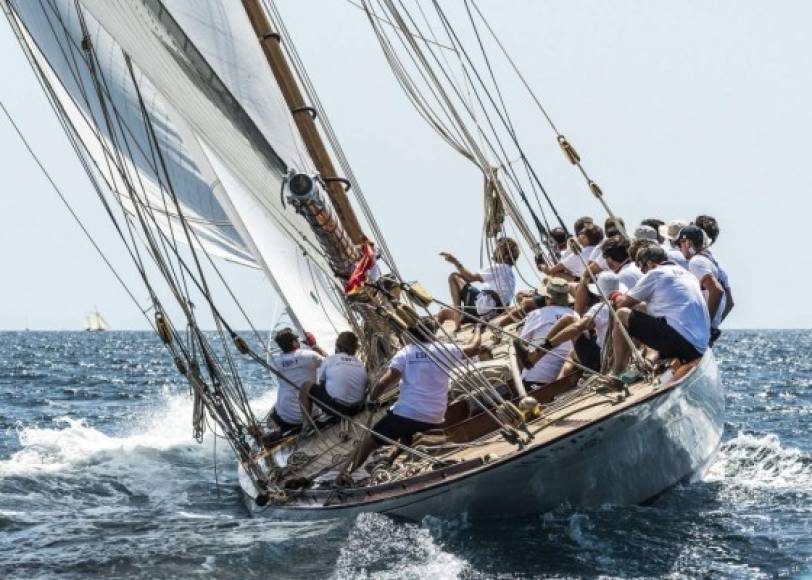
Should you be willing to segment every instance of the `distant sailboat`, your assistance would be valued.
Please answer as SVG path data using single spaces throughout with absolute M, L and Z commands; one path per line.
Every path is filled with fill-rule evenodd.
M 83 327 L 85 331 L 105 331 L 110 330 L 110 326 L 100 313 L 96 307 L 94 310 L 86 316 L 83 323 Z

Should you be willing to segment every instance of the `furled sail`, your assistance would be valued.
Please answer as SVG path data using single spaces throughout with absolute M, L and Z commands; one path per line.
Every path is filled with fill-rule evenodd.
M 73 0 L 50 0 L 46 2 L 11 1 L 34 57 L 58 87 L 59 99 L 92 159 L 114 192 L 124 192 L 121 176 L 105 169 L 104 156 L 120 130 L 140 146 L 128 152 L 126 162 L 150 200 L 159 222 L 168 226 L 175 216 L 164 210 L 165 190 L 170 183 L 184 207 L 184 215 L 207 251 L 262 268 L 288 306 L 292 318 L 299 328 L 315 332 L 327 347 L 338 331 L 348 326 L 334 297 L 337 289 L 326 261 L 306 221 L 286 206 L 280 194 L 288 168 L 310 173 L 312 165 L 243 11 L 230 9 L 220 0 L 203 0 L 199 2 L 130 0 L 126 2 L 81 0 L 81 19 Z M 115 105 L 121 125 L 106 129 L 100 104 L 89 98 L 93 82 L 81 51 L 84 24 L 95 52 L 107 95 Z M 168 161 L 167 178 L 156 163 L 142 116 L 142 103 L 147 108 L 157 135 L 158 147 Z

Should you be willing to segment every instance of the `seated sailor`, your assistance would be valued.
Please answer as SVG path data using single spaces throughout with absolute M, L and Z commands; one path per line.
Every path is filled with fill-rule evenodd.
M 710 344 L 716 341 L 721 334 L 719 327 L 729 313 L 733 306 L 732 294 L 730 288 L 728 276 L 708 250 L 704 249 L 706 233 L 697 226 L 687 226 L 681 230 L 676 240 L 682 253 L 688 261 L 688 270 L 696 277 L 699 282 L 705 297 L 711 319 L 711 335 Z
M 310 416 L 314 403 L 329 415 L 337 417 L 356 415 L 363 407 L 363 402 L 366 394 L 367 378 L 367 371 L 363 363 L 355 356 L 359 346 L 359 339 L 353 332 L 345 331 L 338 334 L 335 345 L 335 354 L 325 358 L 320 367 L 318 383 L 314 384 L 305 384 L 300 393 L 300 401 L 303 412 Z
M 448 277 L 452 308 L 441 309 L 436 320 L 441 324 L 447 320 L 454 320 L 456 332 L 468 316 L 488 319 L 503 311 L 513 298 L 516 283 L 513 268 L 519 256 L 519 246 L 512 238 L 502 238 L 496 242 L 491 260 L 493 264 L 479 272 L 471 272 L 465 268 L 457 258 L 446 252 L 440 254 L 458 269 Z M 484 285 L 481 289 L 473 285 L 476 281 Z
M 283 433 L 300 427 L 304 420 L 300 404 L 299 394 L 303 388 L 316 382 L 317 372 L 325 355 L 324 351 L 317 345 L 312 335 L 307 334 L 306 339 L 310 349 L 302 348 L 298 337 L 292 329 L 284 328 L 275 333 L 274 340 L 282 352 L 272 358 L 271 364 L 281 376 L 278 381 L 277 400 L 269 416 Z
M 661 246 L 666 253 L 667 258 L 675 264 L 686 269 L 688 268 L 688 264 L 675 241 L 681 229 L 688 225 L 688 222 L 684 220 L 673 220 L 659 228 L 659 234 L 665 239 Z
M 450 343 L 440 343 L 435 340 L 436 322 L 429 318 L 424 318 L 418 326 L 408 331 L 411 343 L 399 350 L 391 360 L 388 368 L 373 389 L 369 399 L 374 403 L 386 391 L 399 384 L 400 390 L 396 403 L 372 428 L 372 433 L 366 435 L 356 449 L 349 464 L 345 467 L 338 479 L 339 484 L 346 480 L 346 475 L 363 465 L 369 455 L 380 446 L 390 444 L 393 440 L 409 446 L 415 434 L 436 428 L 443 423 L 448 403 L 449 369 L 460 364 L 465 357 L 475 356 L 479 353 L 481 341 L 480 330 L 476 329 L 471 342 L 463 347 Z
M 605 347 L 610 321 L 610 313 L 605 301 L 598 299 L 601 293 L 607 298 L 617 292 L 625 293 L 627 289 L 614 272 L 607 271 L 599 273 L 596 279 L 598 284 L 589 284 L 589 291 L 597 299 L 580 319 L 576 319 L 562 328 L 552 328 L 544 346 L 553 349 L 568 341 L 572 341 L 574 355 L 580 364 L 596 372 L 600 371 L 602 357 Z
M 599 247 L 601 254 L 601 270 L 616 273 L 622 283 L 628 288 L 633 287 L 642 274 L 640 270 L 629 255 L 630 241 L 618 235 L 605 239 Z M 584 276 L 575 288 L 575 310 L 581 316 L 591 304 L 590 297 L 594 295 L 589 293 L 587 287 L 592 281 L 590 277 Z M 591 268 L 599 263 L 593 260 L 590 264 Z
M 528 386 L 546 384 L 556 380 L 567 356 L 572 348 L 570 341 L 565 341 L 553 348 L 548 342 L 549 334 L 556 324 L 567 325 L 578 319 L 576 313 L 570 306 L 572 299 L 568 283 L 563 279 L 555 277 L 548 280 L 542 292 L 546 297 L 546 305 L 529 313 L 526 319 L 520 336 L 524 341 L 543 348 L 528 353 L 520 341 L 516 341 L 518 354 L 525 368 L 522 374 L 523 382 Z
M 616 292 L 610 297 L 617 311 L 618 317 L 630 336 L 657 351 L 662 358 L 676 358 L 683 362 L 688 362 L 701 357 L 707 348 L 710 330 L 710 320 L 708 309 L 696 278 L 686 270 L 668 260 L 665 252 L 661 247 L 653 246 L 639 250 L 636 257 L 644 276 L 626 293 Z M 619 328 L 615 328 L 612 335 L 614 357 L 612 371 L 617 378 L 626 368 L 631 353 L 629 345 Z M 645 301 L 646 312 L 635 308 Z
M 552 266 L 548 266 L 544 264 L 538 264 L 539 270 L 549 276 L 566 276 L 572 279 L 577 279 L 582 276 L 597 247 L 604 240 L 604 234 L 602 229 L 598 226 L 592 223 L 586 223 L 576 236 L 576 238 L 581 247 L 580 254 L 571 252 L 561 258 L 561 260 Z
M 609 239 L 616 236 L 621 238 L 625 238 L 625 223 L 623 219 L 619 217 L 610 217 L 605 220 L 604 229 L 604 238 L 595 248 L 590 256 L 588 262 L 591 273 L 596 274 L 601 271 L 610 269 L 603 255 L 603 247 Z

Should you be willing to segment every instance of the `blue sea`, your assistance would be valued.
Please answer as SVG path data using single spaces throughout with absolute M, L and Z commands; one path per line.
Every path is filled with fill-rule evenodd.
M 209 434 L 201 445 L 192 440 L 190 421 L 192 405 L 187 387 L 153 334 L 133 332 L 88 333 L 0 332 L 0 578 L 395 578 L 740 578 L 811 577 L 812 566 L 812 331 L 727 331 L 717 350 L 727 391 L 727 425 L 718 458 L 702 482 L 673 488 L 648 507 L 605 507 L 596 511 L 559 510 L 539 516 L 471 524 L 464 519 L 408 524 L 370 513 L 352 521 L 274 522 L 251 519 L 244 510 L 235 481 L 235 465 L 224 442 Z M 246 362 L 242 370 L 257 408 L 269 408 L 274 396 L 262 371 Z

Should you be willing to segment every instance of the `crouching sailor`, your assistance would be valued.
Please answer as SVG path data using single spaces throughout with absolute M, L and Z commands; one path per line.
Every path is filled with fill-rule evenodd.
M 359 346 L 359 339 L 353 332 L 345 331 L 338 334 L 335 346 L 336 353 L 324 359 L 319 372 L 319 381 L 315 384 L 305 384 L 300 393 L 300 400 L 303 411 L 310 417 L 313 403 L 333 417 L 356 415 L 362 408 L 367 386 L 367 371 L 363 363 L 355 356 Z
M 641 249 L 636 256 L 638 264 L 644 275 L 625 295 L 617 291 L 610 297 L 617 311 L 617 315 L 630 336 L 658 352 L 661 358 L 676 358 L 685 363 L 700 358 L 707 349 L 710 335 L 710 318 L 707 306 L 698 281 L 690 272 L 668 260 L 664 249 L 655 246 Z M 617 378 L 625 368 L 631 353 L 630 348 L 620 329 L 615 327 L 612 335 L 614 358 L 612 372 Z M 646 306 L 646 312 L 633 308 L 643 302 Z
M 281 374 L 277 394 L 277 400 L 269 416 L 283 433 L 300 428 L 304 420 L 300 403 L 300 393 L 305 386 L 316 383 L 317 373 L 325 355 L 324 351 L 318 346 L 312 335 L 306 334 L 309 349 L 302 348 L 298 337 L 291 328 L 285 328 L 275 333 L 274 340 L 281 350 L 281 354 L 273 357 L 272 365 Z
M 432 319 L 424 319 L 419 326 L 409 331 L 412 343 L 399 350 L 392 359 L 387 370 L 377 383 L 369 397 L 373 405 L 381 395 L 399 383 L 400 391 L 397 401 L 384 417 L 372 427 L 372 433 L 367 434 L 357 447 L 350 462 L 336 479 L 339 484 L 346 483 L 350 473 L 364 464 L 369 455 L 380 446 L 396 441 L 405 445 L 410 445 L 415 434 L 437 428 L 444 420 L 448 403 L 449 369 L 459 365 L 465 357 L 475 356 L 479 353 L 481 341 L 480 330 L 476 330 L 471 342 L 463 347 L 450 343 L 439 343 L 434 340 L 436 325 Z

